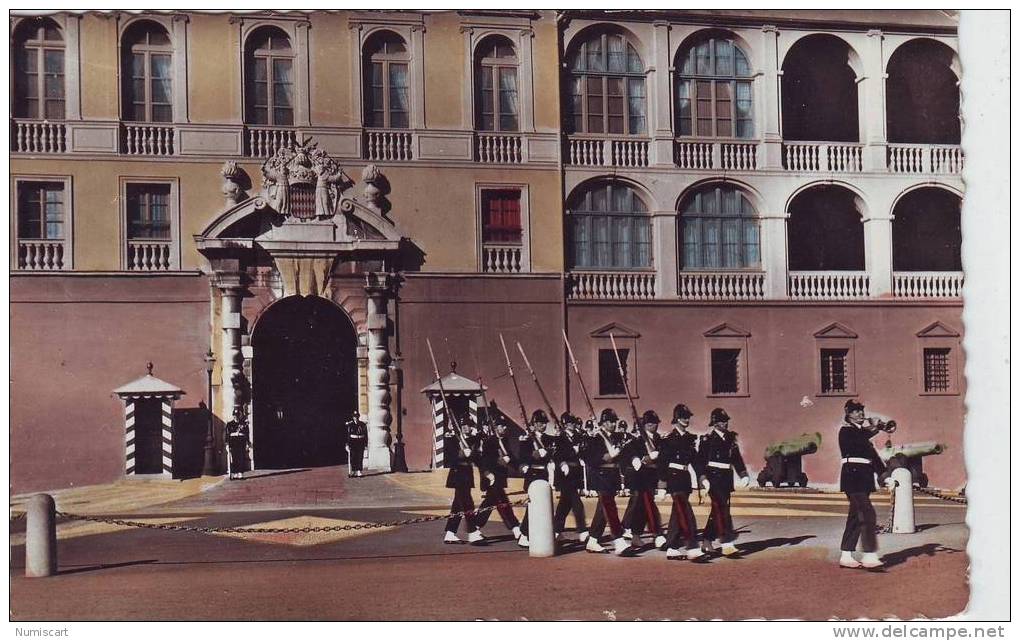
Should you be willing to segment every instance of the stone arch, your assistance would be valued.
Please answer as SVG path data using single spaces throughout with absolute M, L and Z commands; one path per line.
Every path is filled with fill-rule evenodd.
M 862 202 L 856 192 L 842 185 L 821 183 L 800 189 L 791 199 L 788 208 L 790 215 L 787 225 L 788 262 L 790 271 L 863 271 L 865 267 L 865 243 L 863 223 L 864 212 L 860 211 L 858 203 Z
M 960 195 L 955 191 L 941 186 L 929 185 L 918 185 L 903 193 L 893 206 L 892 241 L 893 270 L 898 271 L 962 271 L 961 248 L 962 243 L 960 210 L 962 203 Z
M 858 142 L 860 138 L 859 124 L 860 120 L 857 81 L 862 75 L 860 56 L 847 41 L 834 35 L 815 33 L 798 38 L 788 50 L 782 62 L 782 116 L 783 138 L 789 140 Z
M 600 32 L 620 33 L 626 36 L 628 40 L 635 48 L 641 60 L 643 70 L 647 72 L 652 53 L 643 40 L 632 30 L 623 25 L 610 23 L 598 23 L 584 27 L 573 35 L 564 45 L 564 61 L 568 61 L 579 45 L 595 33 Z
M 944 43 L 928 38 L 914 38 L 899 45 L 891 54 L 886 69 L 886 111 L 888 139 L 890 143 L 960 144 L 960 121 L 959 58 L 955 50 Z

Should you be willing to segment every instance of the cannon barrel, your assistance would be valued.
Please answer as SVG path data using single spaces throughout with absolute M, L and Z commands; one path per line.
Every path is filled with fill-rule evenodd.
M 877 451 L 882 461 L 888 461 L 895 456 L 900 455 L 907 458 L 928 456 L 942 454 L 947 448 L 946 444 L 933 441 L 926 441 L 893 446 L 888 446 Z
M 785 456 L 795 456 L 816 453 L 822 441 L 821 433 L 817 432 L 812 434 L 806 433 L 786 440 L 771 444 L 765 448 L 765 459 L 776 455 Z

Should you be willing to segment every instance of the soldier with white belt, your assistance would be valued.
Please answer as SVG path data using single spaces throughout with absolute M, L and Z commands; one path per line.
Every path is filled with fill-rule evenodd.
M 711 502 L 711 512 L 703 533 L 702 549 L 706 552 L 715 552 L 712 542 L 717 536 L 722 546 L 722 555 L 731 556 L 740 553 L 734 543 L 736 536 L 733 526 L 730 510 L 730 496 L 734 489 L 734 471 L 739 476 L 741 487 L 749 487 L 750 481 L 737 441 L 736 434 L 728 429 L 730 416 L 721 408 L 717 408 L 712 411 L 710 418 L 711 432 L 700 437 L 698 450 L 701 467 L 699 471 L 699 481 L 704 489 L 708 491 Z
M 845 405 L 845 420 L 839 431 L 839 441 L 841 460 L 840 489 L 845 493 L 849 502 L 848 514 L 841 544 L 841 554 L 839 563 L 840 567 L 874 569 L 884 565 L 877 555 L 876 514 L 869 495 L 876 490 L 875 475 L 884 473 L 885 467 L 870 440 L 876 432 L 864 419 L 864 405 L 855 400 L 848 400 Z M 863 554 L 858 562 L 853 556 L 859 541 Z

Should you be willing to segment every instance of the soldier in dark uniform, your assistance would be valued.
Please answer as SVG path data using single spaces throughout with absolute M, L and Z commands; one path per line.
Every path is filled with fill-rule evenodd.
M 661 547 L 666 544 L 666 539 L 661 533 L 661 516 L 655 503 L 659 474 L 657 460 L 659 453 L 659 436 L 657 432 L 660 420 L 656 412 L 648 410 L 641 417 L 638 431 L 630 436 L 630 441 L 621 457 L 625 462 L 624 473 L 625 483 L 631 494 L 622 524 L 625 529 L 625 539 L 629 529 L 632 533 L 631 546 L 638 547 L 642 546 L 641 533 L 646 525 L 650 533 L 655 539 L 655 547 Z
M 566 412 L 561 417 L 561 423 L 564 427 L 563 431 L 555 440 L 553 459 L 555 465 L 554 482 L 560 493 L 554 516 L 554 530 L 558 536 L 564 531 L 567 514 L 572 512 L 575 523 L 575 529 L 582 543 L 587 537 L 587 525 L 584 506 L 579 493 L 584 483 L 581 461 L 585 440 L 581 433 L 581 420 Z
M 549 422 L 548 416 L 543 410 L 539 409 L 533 412 L 528 432 L 520 437 L 519 450 L 519 459 L 524 479 L 524 489 L 526 493 L 532 482 L 539 479 L 549 481 L 549 464 L 552 459 L 553 438 L 548 436 L 544 435 Z M 529 547 L 528 535 L 529 513 L 527 507 L 521 526 L 521 535 L 518 539 L 518 544 L 522 547 Z
M 444 543 L 458 543 L 463 542 L 456 536 L 462 518 L 456 513 L 470 511 L 464 518 L 469 536 L 468 541 L 473 544 L 485 543 L 485 539 L 476 522 L 476 516 L 473 512 L 474 504 L 471 491 L 474 486 L 474 473 L 472 463 L 478 453 L 478 438 L 469 439 L 465 429 L 459 435 L 455 426 L 448 426 L 444 436 L 444 464 L 449 470 L 445 487 L 455 490 L 450 510 L 451 514 L 446 523 Z
M 839 442 L 841 461 L 840 490 L 845 493 L 849 502 L 848 514 L 840 548 L 841 554 L 839 563 L 841 567 L 874 569 L 884 565 L 877 555 L 876 514 L 869 495 L 876 489 L 874 476 L 885 472 L 885 467 L 870 440 L 878 431 L 865 421 L 864 405 L 855 400 L 848 400 L 845 405 L 845 419 L 839 431 Z M 863 554 L 861 562 L 853 558 L 859 540 Z
M 717 408 L 712 411 L 710 418 L 711 431 L 699 438 L 699 461 L 703 468 L 699 472 L 699 481 L 704 489 L 708 491 L 711 502 L 711 512 L 703 533 L 703 549 L 707 552 L 715 552 L 712 542 L 717 536 L 722 544 L 722 553 L 727 556 L 737 555 L 739 551 L 733 542 L 736 538 L 730 512 L 730 496 L 734 489 L 734 471 L 739 475 L 742 487 L 749 487 L 750 480 L 737 441 L 737 434 L 728 430 L 730 416 L 721 408 Z
M 233 412 L 233 418 L 225 426 L 225 431 L 229 458 L 228 463 L 229 479 L 243 479 L 243 472 L 247 466 L 248 432 L 248 426 L 243 406 L 235 405 Z
M 367 443 L 367 425 L 361 420 L 359 411 L 355 410 L 352 415 L 351 419 L 346 422 L 347 437 L 348 465 L 349 468 L 348 477 L 362 477 L 363 463 L 364 454 Z
M 623 529 L 619 519 L 615 498 L 620 488 L 620 474 L 617 461 L 621 454 L 622 439 L 614 430 L 618 421 L 615 411 L 607 408 L 601 414 L 599 427 L 593 436 L 589 437 L 585 450 L 585 458 L 588 468 L 591 472 L 591 488 L 598 493 L 598 506 L 590 527 L 586 543 L 586 550 L 590 552 L 602 552 L 606 549 L 600 545 L 599 539 L 608 523 L 613 538 L 615 552 L 621 555 L 627 552 L 629 546 L 623 536 Z
M 674 407 L 672 423 L 675 428 L 665 437 L 661 439 L 658 461 L 662 479 L 666 482 L 666 491 L 673 497 L 673 506 L 667 536 L 667 559 L 683 558 L 685 553 L 688 560 L 702 560 L 708 558 L 697 544 L 697 523 L 689 500 L 692 489 L 691 476 L 690 472 L 699 468 L 696 436 L 687 431 L 693 414 L 685 404 L 679 404 Z M 685 545 L 686 553 L 680 547 L 682 541 Z
M 506 493 L 508 475 L 513 462 L 508 445 L 507 426 L 500 418 L 494 427 L 487 422 L 483 427 L 483 434 L 481 442 L 481 450 L 478 462 L 481 489 L 485 496 L 480 506 L 476 523 L 480 529 L 485 525 L 493 511 L 482 509 L 495 506 L 504 524 L 513 534 L 515 539 L 521 536 L 520 526 Z

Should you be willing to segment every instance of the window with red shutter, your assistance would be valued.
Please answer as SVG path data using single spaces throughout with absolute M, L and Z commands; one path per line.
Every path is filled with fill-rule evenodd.
M 483 243 L 510 244 L 520 245 L 522 241 L 521 208 L 521 190 L 484 190 L 482 194 L 482 233 Z

